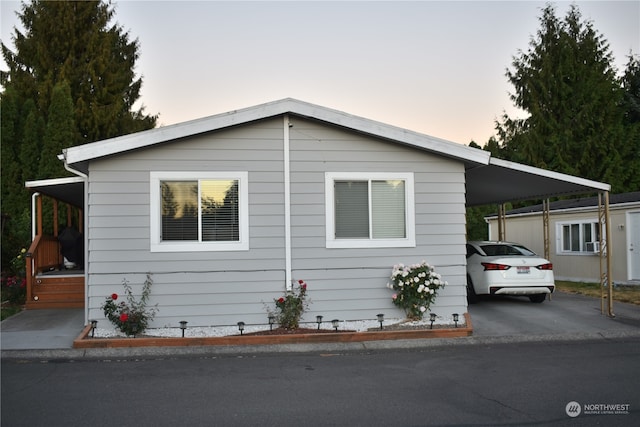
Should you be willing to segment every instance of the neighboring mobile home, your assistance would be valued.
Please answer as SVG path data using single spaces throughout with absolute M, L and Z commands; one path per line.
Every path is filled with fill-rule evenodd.
M 551 194 L 608 191 L 609 185 L 493 159 L 491 153 L 291 99 L 284 100 L 67 149 L 60 158 L 85 181 L 83 190 L 85 306 L 87 319 L 102 318 L 101 306 L 108 295 L 121 292 L 124 279 L 139 289 L 148 272 L 152 277 L 151 303 L 160 309 L 152 326 L 177 326 L 179 321 L 186 320 L 190 326 L 206 325 L 263 324 L 273 303 L 295 279 L 306 280 L 311 303 L 303 320 L 314 321 L 316 315 L 344 320 L 373 319 L 381 312 L 388 318 L 405 317 L 391 302 L 392 293 L 386 286 L 394 264 L 431 263 L 449 284 L 440 291 L 432 310 L 445 321 L 466 311 L 465 206 L 539 197 L 539 187 Z M 45 194 L 54 190 L 34 182 L 26 186 Z
M 549 206 L 549 223 L 550 261 L 553 263 L 555 278 L 559 280 L 578 281 L 600 283 L 599 213 L 597 196 L 552 202 Z M 640 191 L 620 194 L 611 194 L 609 200 L 612 268 L 611 272 L 613 282 L 623 284 L 633 283 L 640 284 Z M 535 205 L 508 211 L 505 215 L 506 240 L 518 242 L 540 254 L 544 253 L 543 238 L 543 205 Z M 498 236 L 497 216 L 488 216 L 489 236 Z

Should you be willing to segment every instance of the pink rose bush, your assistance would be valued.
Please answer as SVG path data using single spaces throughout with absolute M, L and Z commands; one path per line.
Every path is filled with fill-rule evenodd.
M 436 273 L 434 267 L 423 261 L 421 263 L 408 266 L 401 264 L 394 265 L 391 276 L 391 282 L 387 284 L 387 287 L 395 291 L 392 297 L 392 302 L 397 306 L 404 310 L 408 318 L 415 320 L 420 320 L 427 311 L 437 295 L 437 291 L 445 286 L 447 282 L 443 281 L 440 274 Z

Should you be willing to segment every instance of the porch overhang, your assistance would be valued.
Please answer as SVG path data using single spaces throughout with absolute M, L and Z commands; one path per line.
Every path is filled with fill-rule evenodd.
M 68 177 L 66 178 L 49 179 L 45 180 L 29 181 L 25 183 L 25 187 L 29 189 L 33 192 L 37 192 L 51 197 L 84 210 L 84 196 L 85 192 L 84 187 L 85 179 L 81 177 Z

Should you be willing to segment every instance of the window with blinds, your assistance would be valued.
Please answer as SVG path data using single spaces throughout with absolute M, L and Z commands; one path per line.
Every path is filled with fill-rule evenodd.
M 248 193 L 247 186 L 248 172 L 151 172 L 150 178 L 151 226 L 151 251 L 203 251 L 248 250 Z
M 371 180 L 367 181 L 335 181 L 335 239 L 350 238 L 406 238 L 405 217 L 405 186 L 403 180 L 384 181 Z
M 238 180 L 199 180 L 197 181 L 161 181 L 161 224 L 162 230 L 161 241 L 239 241 Z
M 413 198 L 413 174 L 355 173 L 326 173 L 327 229 L 327 247 L 402 247 L 415 246 Z

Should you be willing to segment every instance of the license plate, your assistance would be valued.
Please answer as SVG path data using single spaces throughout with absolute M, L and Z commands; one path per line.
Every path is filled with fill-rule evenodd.
M 520 266 L 518 267 L 517 268 L 517 274 L 529 274 L 530 272 L 530 267 L 528 266 Z

